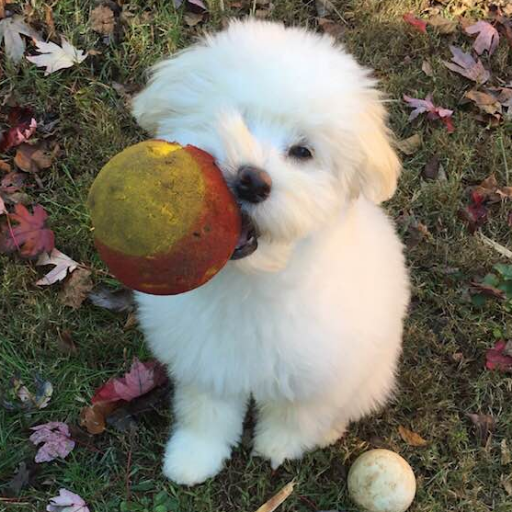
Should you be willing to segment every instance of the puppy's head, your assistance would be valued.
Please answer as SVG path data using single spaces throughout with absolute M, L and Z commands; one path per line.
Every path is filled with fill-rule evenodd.
M 243 268 L 255 270 L 276 270 L 284 267 L 296 241 L 311 235 L 333 220 L 348 202 L 362 194 L 377 203 L 389 198 L 395 190 L 400 164 L 391 146 L 382 99 L 367 71 L 330 38 L 268 22 L 247 21 L 232 23 L 226 31 L 207 37 L 200 43 L 155 66 L 148 87 L 135 98 L 133 110 L 139 124 L 154 136 L 200 147 L 213 155 L 245 211 L 255 224 L 259 235 L 259 250 L 236 263 Z

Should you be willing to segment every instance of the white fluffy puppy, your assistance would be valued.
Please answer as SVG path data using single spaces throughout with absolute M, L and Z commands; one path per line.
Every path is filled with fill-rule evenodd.
M 409 298 L 408 279 L 400 244 L 392 224 L 378 204 L 393 195 L 401 165 L 391 145 L 382 98 L 371 75 L 329 37 L 265 21 L 232 22 L 228 29 L 156 65 L 148 87 L 134 100 L 134 114 L 140 125 L 156 137 L 198 146 L 213 155 L 248 216 L 235 258 L 213 280 L 198 289 L 178 296 L 137 295 L 140 324 L 155 356 L 168 365 L 175 386 L 173 432 L 165 450 L 164 475 L 176 482 L 193 486 L 218 473 L 240 438 L 249 398 L 254 396 L 258 413 L 253 452 L 270 460 L 274 469 L 286 459 L 300 458 L 306 451 L 331 444 L 342 436 L 349 423 L 383 405 L 393 391 L 397 363 L 401 350 L 402 325 Z

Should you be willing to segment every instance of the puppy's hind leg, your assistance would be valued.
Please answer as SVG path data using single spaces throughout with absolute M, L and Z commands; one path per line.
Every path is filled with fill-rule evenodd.
M 289 401 L 267 402 L 258 404 L 260 412 L 256 430 L 254 445 L 254 454 L 261 456 L 270 460 L 272 468 L 276 468 L 286 460 L 300 458 L 306 452 L 318 447 L 324 447 L 334 442 L 343 435 L 347 423 L 340 420 L 337 408 L 332 405 L 330 401 L 312 400 L 305 402 L 293 402 Z
M 175 422 L 174 429 L 165 449 L 163 473 L 170 479 L 176 483 L 190 486 L 201 483 L 207 479 L 214 476 L 222 469 L 224 461 L 230 456 L 231 449 L 240 439 L 247 402 L 246 397 L 242 396 L 233 396 L 220 398 L 190 386 L 184 386 L 177 384 L 174 400 L 174 406 Z

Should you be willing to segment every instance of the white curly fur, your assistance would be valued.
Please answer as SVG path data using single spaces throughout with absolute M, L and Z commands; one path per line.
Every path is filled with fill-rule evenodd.
M 264 21 L 232 22 L 228 29 L 156 65 L 147 88 L 135 98 L 133 112 L 139 123 L 154 136 L 200 147 L 213 155 L 228 179 L 243 164 L 263 168 L 271 175 L 273 186 L 268 200 L 246 207 L 261 232 L 258 250 L 247 258 L 231 262 L 208 284 L 182 295 L 165 297 L 137 294 L 140 323 L 154 355 L 167 364 L 177 387 L 174 399 L 175 426 L 165 451 L 164 472 L 173 481 L 193 486 L 218 473 L 240 438 L 249 396 L 255 397 L 258 413 L 254 444 L 254 453 L 270 459 L 273 468 L 308 451 L 332 443 L 342 436 L 348 423 L 382 406 L 392 393 L 401 346 L 402 324 L 409 298 L 408 279 L 401 247 L 392 224 L 378 204 L 393 194 L 401 165 L 391 145 L 382 98 L 368 72 L 329 37 Z M 286 155 L 293 144 L 307 145 L 314 152 L 311 160 L 299 161 Z

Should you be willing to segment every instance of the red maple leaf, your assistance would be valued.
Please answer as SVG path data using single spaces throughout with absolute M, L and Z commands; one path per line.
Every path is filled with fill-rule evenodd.
M 510 342 L 507 343 L 505 340 L 499 340 L 492 349 L 489 349 L 486 354 L 486 368 L 490 370 L 497 370 L 507 372 L 512 372 L 512 356 L 508 353 Z
M 413 98 L 406 95 L 403 96 L 404 101 L 409 105 L 409 107 L 414 109 L 410 114 L 409 121 L 413 120 L 421 114 L 426 112 L 428 120 L 435 120 L 439 119 L 446 126 L 448 133 L 453 133 L 455 129 L 452 119 L 453 111 L 445 108 L 434 105 L 432 101 L 432 94 L 428 94 L 425 99 Z
M 92 399 L 93 404 L 101 402 L 115 402 L 123 400 L 128 402 L 138 397 L 147 393 L 156 387 L 165 383 L 167 379 L 164 367 L 156 361 L 149 361 L 144 363 L 135 358 L 133 362 L 130 370 L 124 377 L 111 379 L 97 390 Z
M 488 218 L 488 209 L 485 204 L 485 197 L 484 197 L 476 191 L 472 191 L 470 198 L 470 204 L 465 208 L 459 211 L 459 216 L 468 223 L 469 230 L 472 234 L 486 222 Z
M 15 204 L 15 213 L 7 214 L 7 225 L 2 226 L 0 233 L 0 252 L 9 253 L 19 251 L 20 256 L 27 258 L 35 258 L 44 251 L 51 252 L 54 247 L 54 233 L 46 225 L 47 214 L 43 207 L 39 205 L 34 205 L 32 215 L 23 204 Z M 12 226 L 11 221 L 17 222 L 17 226 Z
M 414 13 L 408 13 L 403 15 L 403 20 L 417 30 L 423 33 L 427 33 L 426 32 L 427 23 L 423 20 L 417 18 L 412 14 Z
M 13 107 L 8 116 L 8 120 L 10 128 L 5 131 L 0 133 L 0 152 L 6 152 L 11 148 L 19 145 L 29 139 L 32 135 L 37 127 L 37 123 L 33 116 L 33 112 L 31 109 L 24 107 Z

